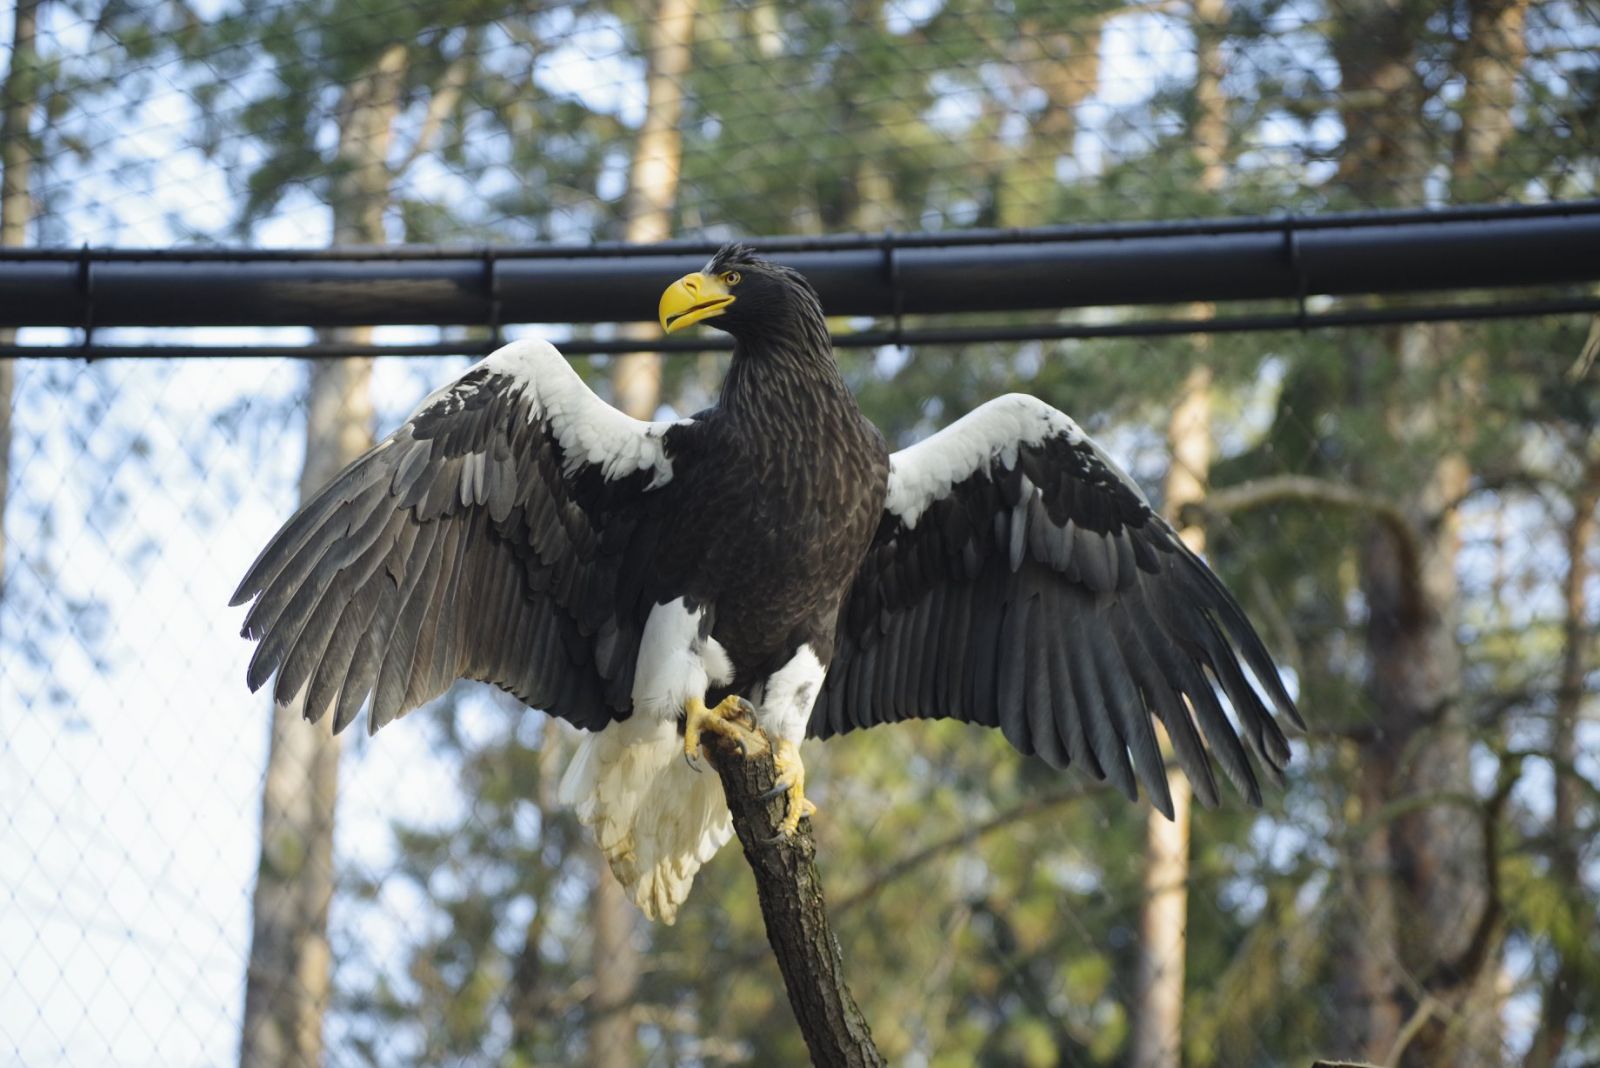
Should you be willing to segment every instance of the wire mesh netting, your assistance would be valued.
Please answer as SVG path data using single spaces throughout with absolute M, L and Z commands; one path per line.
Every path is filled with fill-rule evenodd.
M 656 73 L 676 94 L 682 175 L 672 232 L 761 234 L 996 225 L 1593 196 L 1593 9 L 1579 2 L 1440 7 L 1297 3 L 1162 5 L 805 4 L 555 6 L 532 13 L 488 3 L 441 14 L 420 3 L 290 3 L 215 11 L 152 3 L 91 9 L 47 0 L 38 7 L 38 64 L 12 85 L 39 109 L 30 131 L 34 240 L 41 245 L 156 245 L 248 235 L 256 245 L 318 244 L 332 237 L 328 192 L 339 171 L 341 122 L 363 93 L 385 112 L 372 149 L 386 161 L 384 236 L 409 242 L 620 238 L 644 205 L 627 203 L 630 170 Z M 650 48 L 669 54 L 676 42 L 691 46 L 675 67 L 650 71 Z
M 1017 755 L 998 733 L 935 721 L 873 730 L 806 748 L 819 856 L 850 977 L 883 1052 L 894 1064 L 1286 1065 L 1328 1055 L 1407 1065 L 1582 1066 L 1600 1057 L 1596 721 L 1600 456 L 1589 316 L 1234 335 L 978 344 L 842 352 L 847 380 L 893 444 L 908 444 L 1007 389 L 1030 392 L 1074 415 L 1176 519 L 1205 531 L 1208 557 L 1257 624 L 1310 720 L 1285 782 L 1255 811 L 1225 789 L 1221 808 L 1195 812 L 1175 870 L 1147 813 L 1088 776 Z M 575 242 L 1049 224 L 1587 198 L 1596 196 L 1600 10 L 1593 2 L 1032 4 L 669 1 L 538 6 L 361 2 L 131 5 L 22 0 L 6 31 L 2 242 L 50 247 Z M 3 553 L 0 652 L 0 1047 L 25 1064 L 246 1064 L 785 1064 L 805 1059 L 743 864 L 731 848 L 707 866 L 673 927 L 628 920 L 608 941 L 603 866 L 556 790 L 577 733 L 470 683 L 372 738 L 293 723 L 274 740 L 271 703 L 248 692 L 233 586 L 336 449 L 392 428 L 464 359 L 380 359 L 335 381 L 292 360 L 0 361 Z M 671 357 L 642 388 L 621 360 L 580 361 L 595 389 L 632 407 L 691 413 L 714 399 L 725 355 Z M 250 345 L 311 343 L 310 329 L 100 329 L 96 339 Z M 479 339 L 481 330 L 384 327 L 369 335 L 398 342 Z M 73 345 L 82 331 L 25 326 L 0 344 Z M 1118 321 L 1133 312 L 1063 310 L 1056 323 Z

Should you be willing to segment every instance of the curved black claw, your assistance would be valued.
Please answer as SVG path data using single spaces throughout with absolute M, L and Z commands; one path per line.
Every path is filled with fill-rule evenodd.
M 793 841 L 798 834 L 798 824 L 795 834 L 789 834 L 780 828 L 777 833 L 770 837 L 759 839 L 760 844 L 765 845 L 774 845 L 784 841 Z
M 767 801 L 786 793 L 792 788 L 792 780 L 786 781 L 780 778 L 770 789 L 758 795 L 758 800 Z M 760 844 L 771 846 L 791 837 L 782 830 L 781 827 L 773 836 L 759 839 Z

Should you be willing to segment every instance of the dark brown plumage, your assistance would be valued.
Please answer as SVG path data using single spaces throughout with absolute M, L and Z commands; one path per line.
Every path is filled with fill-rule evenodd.
M 1288 760 L 1288 745 L 1268 706 L 1298 723 L 1293 703 L 1238 604 L 1108 457 L 1065 415 L 1025 395 L 1002 397 L 892 458 L 841 379 L 816 294 L 800 275 L 732 245 L 663 294 L 660 318 L 669 330 L 704 321 L 735 336 L 735 354 L 716 406 L 685 420 L 642 423 L 599 402 L 548 344 L 526 340 L 503 348 L 425 401 L 409 421 L 344 472 L 288 522 L 247 572 L 234 603 L 253 600 L 243 632 L 260 643 L 248 673 L 252 689 L 278 674 L 273 696 L 344 728 L 370 698 L 370 730 L 444 691 L 458 676 L 486 680 L 591 732 L 563 786 L 645 911 L 670 919 L 695 870 L 729 835 L 721 796 L 669 758 L 736 706 L 721 698 L 749 698 L 793 779 L 793 819 L 804 809 L 796 742 L 892 721 L 946 716 L 997 728 L 1018 748 L 1060 768 L 1073 764 L 1135 796 L 1137 781 L 1171 813 L 1155 720 L 1205 803 L 1218 800 L 1212 760 L 1252 803 L 1260 800 L 1257 763 L 1271 775 Z

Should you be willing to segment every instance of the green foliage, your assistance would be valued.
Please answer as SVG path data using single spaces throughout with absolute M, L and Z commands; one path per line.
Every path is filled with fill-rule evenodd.
M 1229 22 L 1229 181 L 1216 195 L 1195 194 L 1199 164 L 1185 137 L 1195 109 L 1186 73 L 1174 71 L 1137 103 L 1105 110 L 1085 128 L 1102 153 L 1091 167 L 1069 146 L 1042 144 L 1006 36 L 1086 33 L 1115 8 L 934 4 L 917 17 L 859 0 L 805 5 L 724 4 L 703 10 L 688 95 L 680 216 L 683 229 L 757 234 L 994 222 L 1009 170 L 1060 157 L 1028 217 L 1037 222 L 1353 207 L 1363 194 L 1332 169 L 1324 130 L 1342 103 L 1313 72 L 1337 47 L 1312 18 L 1283 40 L 1287 6 L 1238 5 Z M 1144 815 L 1104 790 L 1030 809 L 1064 787 L 1062 779 L 983 732 L 940 722 L 852 737 L 807 751 L 820 854 L 856 994 L 891 1062 L 1008 1065 L 1124 1063 L 1130 1032 Z M 1401 498 L 1445 449 L 1461 448 L 1484 473 L 1523 470 L 1529 437 L 1558 424 L 1569 451 L 1595 416 L 1594 392 L 1560 389 L 1552 376 L 1580 341 L 1569 322 L 1514 322 L 1433 329 L 1422 365 L 1394 363 L 1384 330 L 1219 336 L 1202 349 L 1189 339 L 1053 342 L 856 353 L 841 358 L 865 408 L 894 442 L 907 442 L 1004 390 L 1025 389 L 1067 410 L 1112 442 L 1154 494 L 1164 465 L 1161 433 L 1176 385 L 1197 358 L 1214 369 L 1218 486 L 1281 474 L 1309 475 Z M 1339 907 L 1347 888 L 1354 757 L 1340 735 L 1375 728 L 1362 632 L 1359 556 L 1371 526 L 1362 513 L 1290 504 L 1224 518 L 1211 529 L 1210 557 L 1290 664 L 1314 730 L 1290 781 L 1261 814 L 1238 806 L 1197 814 L 1190 892 L 1186 1061 L 1200 1067 L 1299 1063 L 1345 1044 L 1329 995 L 1341 981 Z M 747 870 L 731 848 L 704 870 L 675 928 L 653 928 L 637 1002 L 653 1063 L 798 1063 L 804 1055 L 763 937 Z M 400 836 L 400 855 L 446 919 L 410 949 L 419 989 L 405 1009 L 426 1021 L 447 1005 L 482 1020 L 478 1038 L 503 1031 L 492 1002 L 496 931 L 458 897 L 426 881 L 440 864 L 436 843 Z M 593 189 L 602 161 L 629 152 L 629 132 L 618 116 L 570 98 L 533 103 L 540 121 L 509 120 L 519 161 L 571 150 L 569 181 Z M 508 886 L 582 882 L 577 837 L 480 839 L 474 828 L 520 794 L 493 795 L 468 772 L 475 814 L 447 837 Z M 1574 897 L 1520 860 L 1503 872 L 1517 905 L 1510 923 L 1542 961 L 1597 958 Z M 1549 665 L 1559 649 L 1524 641 L 1471 647 L 1467 677 L 1489 690 L 1522 657 Z M 1530 129 L 1505 164 L 1519 174 L 1567 173 L 1560 136 Z M 581 1010 L 505 1051 L 514 1064 L 573 1053 Z M 690 409 L 705 401 L 721 365 L 711 360 L 670 364 L 666 384 Z M 560 208 L 524 188 L 489 211 L 521 205 L 517 226 L 541 235 L 561 232 Z M 1530 81 L 1529 96 L 1568 116 L 1592 106 L 1580 79 Z M 582 945 L 551 938 L 536 945 L 539 973 L 582 976 Z M 1430 20 L 1418 39 L 1416 63 L 1449 63 L 1455 28 Z M 581 899 L 545 895 L 551 927 L 582 931 Z M 615 23 L 637 56 L 640 13 L 619 8 L 572 16 Z M 1473 626 L 1504 629 L 1504 603 L 1469 597 Z M 598 196 L 580 216 L 597 236 L 617 233 Z M 1430 112 L 1432 151 L 1447 152 L 1451 111 Z M 1397 430 L 1395 410 L 1432 411 L 1430 425 Z M 442 234 L 456 216 L 433 208 L 416 231 Z M 1537 804 L 1516 814 L 1515 833 L 1537 833 Z M 957 833 L 1014 810 L 1029 813 L 982 833 Z M 1270 151 L 1264 140 L 1288 126 L 1306 137 Z M 1571 464 L 1545 449 L 1540 463 L 1568 472 Z M 463 147 L 451 163 L 468 171 L 477 157 Z M 443 1018 L 428 1033 L 456 1034 Z M 1491 494 L 1485 510 L 1513 507 Z
M 1199 194 L 1190 28 L 1182 11 L 1104 3 L 830 0 L 800 5 L 720 0 L 703 5 L 687 89 L 679 231 L 717 236 L 1187 217 L 1389 204 L 1342 139 L 1345 120 L 1400 104 L 1340 97 L 1336 53 L 1355 31 L 1338 6 L 1253 0 L 1229 6 L 1226 182 Z M 1582 342 L 1585 323 L 1518 320 L 1424 330 L 1426 357 L 1406 365 L 1383 330 L 1029 343 L 846 353 L 842 362 L 868 413 L 901 445 L 1007 389 L 1033 391 L 1108 440 L 1154 496 L 1166 466 L 1162 432 L 1178 383 L 1197 360 L 1215 371 L 1216 487 L 1287 474 L 1314 476 L 1402 500 L 1445 451 L 1459 449 L 1476 475 L 1463 577 L 1464 691 L 1487 762 L 1508 745 L 1544 745 L 1559 643 L 1549 554 L 1506 547 L 1544 539 L 1594 442 L 1600 393 L 1561 377 Z M 234 237 L 332 194 L 340 99 L 394 41 L 405 47 L 388 218 L 391 238 L 419 242 L 588 240 L 619 237 L 651 5 L 624 0 L 564 5 L 318 0 L 195 13 L 186 4 L 110 5 L 101 13 L 137 88 L 162 54 L 186 60 L 194 146 L 227 172 Z M 1138 806 L 1016 755 L 995 733 L 939 722 L 882 730 L 807 749 L 821 862 L 855 991 L 890 1061 L 936 1065 L 1123 1065 L 1131 1032 L 1144 815 Z M 394 730 L 424 730 L 459 769 L 460 810 L 441 825 L 393 827 L 393 868 L 348 873 L 341 901 L 349 912 L 407 916 L 393 947 L 372 949 L 354 917 L 337 931 L 339 1052 L 364 1063 L 574 1064 L 584 1056 L 592 862 L 584 834 L 551 798 L 571 740 L 519 710 L 465 695 Z M 1197 1068 L 1301 1063 L 1346 1041 L 1329 1003 L 1345 963 L 1336 914 L 1349 891 L 1356 734 L 1385 727 L 1374 718 L 1358 563 L 1372 524 L 1359 513 L 1291 503 L 1212 523 L 1208 555 L 1291 669 L 1314 733 L 1299 742 L 1291 781 L 1255 813 L 1229 794 L 1221 811 L 1197 813 L 1190 894 L 1185 1062 Z M 800 1063 L 804 1057 L 741 858 L 730 847 L 703 871 L 676 927 L 650 927 L 636 1007 L 649 1064 Z M 1594 195 L 1600 99 L 1592 2 L 1533 4 L 1514 135 L 1476 183 L 1428 185 L 1434 200 Z M 1582 979 L 1572 1049 L 1600 1056 L 1600 970 L 1592 887 L 1561 885 L 1548 866 L 1548 786 L 1532 778 L 1507 810 L 1502 868 L 1508 942 L 1533 962 L 1516 995 L 1531 994 L 1564 963 Z M 1424 165 L 1445 175 L 1460 121 L 1462 11 L 1406 5 Z M 1092 73 L 1066 142 L 1040 83 L 1115 31 L 1124 65 Z M 710 357 L 668 364 L 666 397 L 686 411 L 707 403 L 722 364 Z M 91 69 L 54 58 L 38 75 L 52 121 L 83 100 Z M 101 147 L 80 126 L 51 124 L 41 154 L 90 160 Z M 582 89 L 551 71 L 588 63 Z M 1066 323 L 1115 314 L 1064 310 Z M 1402 429 L 1395 412 L 1428 415 Z

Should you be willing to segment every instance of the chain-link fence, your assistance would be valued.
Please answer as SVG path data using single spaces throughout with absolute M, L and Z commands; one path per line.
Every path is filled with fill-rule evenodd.
M 848 381 L 891 441 L 905 445 L 1007 389 L 1031 392 L 1075 416 L 1176 519 L 1205 531 L 1208 557 L 1260 628 L 1312 725 L 1263 809 L 1196 810 L 1178 846 L 1112 790 L 1015 754 L 998 734 L 943 721 L 885 727 L 806 748 L 820 861 L 851 980 L 884 1054 L 896 1064 L 1302 1065 L 1321 1055 L 1407 1065 L 1581 1066 L 1600 1058 L 1596 680 L 1599 412 L 1589 315 L 1233 334 L 890 347 L 841 353 Z M 1600 9 L 1590 2 L 1012 4 L 665 0 L 541 7 L 471 3 L 107 4 L 22 0 L 5 31 L 3 244 L 45 246 L 497 244 L 1003 227 L 1595 197 L 1600 112 Z M 0 1048 L 19 1064 L 261 1064 L 784 1064 L 804 1059 L 742 860 L 729 848 L 708 866 L 672 928 L 617 916 L 599 857 L 555 791 L 577 735 L 474 683 L 369 739 L 291 723 L 273 740 L 270 702 L 248 694 L 233 585 L 339 444 L 394 426 L 463 359 L 382 359 L 335 382 L 293 359 L 0 361 L 4 560 L 0 637 Z M 714 398 L 724 355 L 671 356 L 654 377 L 622 359 L 579 361 L 596 390 L 627 404 L 690 413 Z M 300 344 L 310 329 L 94 327 L 97 343 Z M 479 341 L 481 330 L 392 327 L 341 336 L 397 342 Z M 26 325 L 0 345 L 73 345 L 84 331 Z M 1060 312 L 1057 325 L 1132 321 L 1120 308 Z

